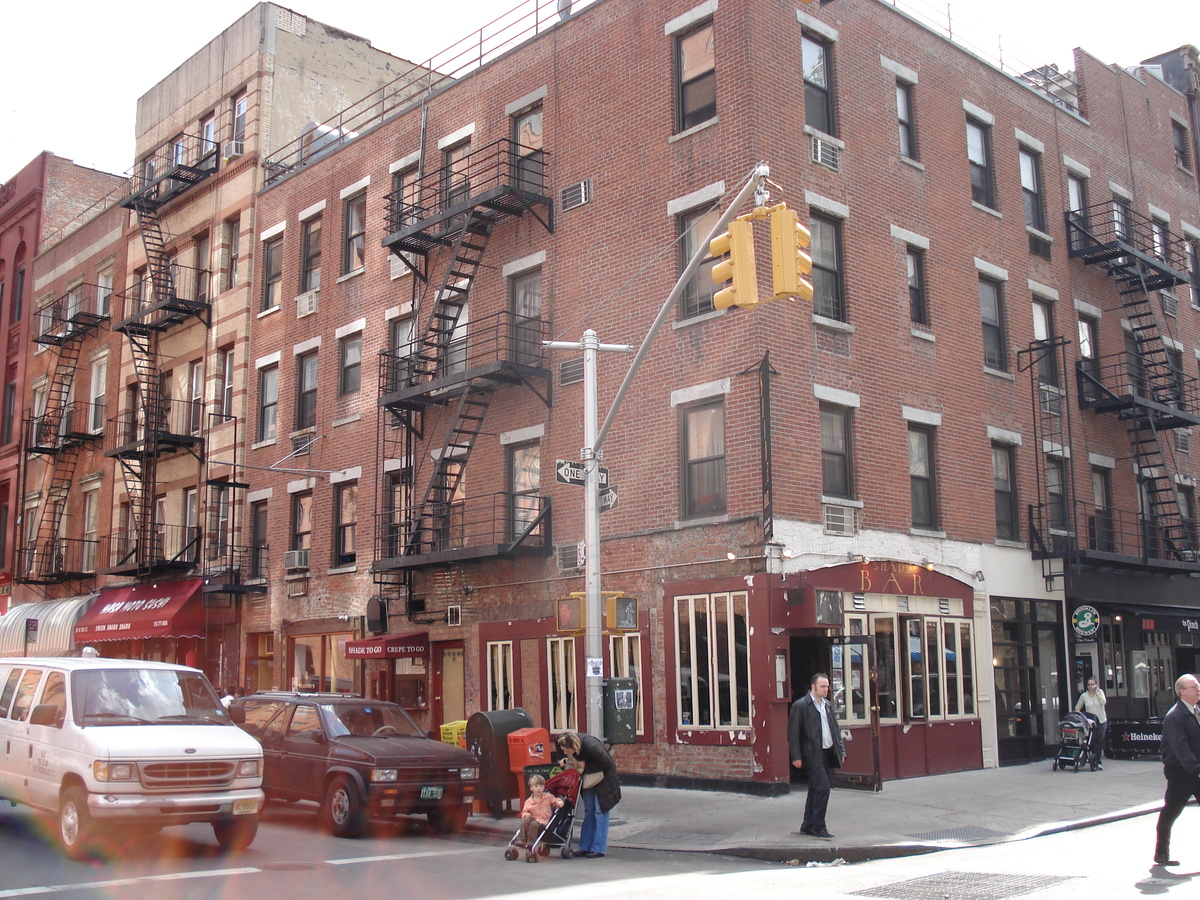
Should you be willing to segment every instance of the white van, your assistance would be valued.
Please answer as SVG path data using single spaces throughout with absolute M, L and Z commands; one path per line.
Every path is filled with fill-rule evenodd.
M 0 658 L 0 797 L 56 816 L 59 838 L 68 858 L 87 858 L 102 833 L 116 826 L 152 831 L 168 825 L 209 822 L 222 849 L 238 851 L 249 846 L 256 834 L 262 804 L 262 750 L 257 741 L 234 724 L 204 674 L 193 668 L 145 661 L 90 658 Z

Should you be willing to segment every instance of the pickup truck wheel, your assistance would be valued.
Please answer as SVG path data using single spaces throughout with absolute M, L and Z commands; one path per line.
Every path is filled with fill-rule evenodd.
M 63 793 L 59 807 L 58 826 L 59 839 L 65 855 L 70 859 L 80 861 L 88 859 L 91 854 L 96 832 L 89 811 L 86 791 L 78 786 L 71 786 Z
M 363 833 L 365 825 L 365 812 L 356 787 L 348 777 L 340 776 L 332 781 L 327 789 L 324 807 L 324 813 L 331 832 L 337 837 L 357 838 Z
M 439 807 L 429 812 L 428 817 L 430 824 L 436 833 L 446 835 L 461 832 L 466 826 L 469 810 L 466 805 L 461 804 L 453 807 Z
M 239 816 L 234 818 L 215 820 L 212 824 L 215 838 L 223 851 L 230 853 L 239 853 L 247 849 L 252 843 L 256 836 L 259 823 L 259 816 Z

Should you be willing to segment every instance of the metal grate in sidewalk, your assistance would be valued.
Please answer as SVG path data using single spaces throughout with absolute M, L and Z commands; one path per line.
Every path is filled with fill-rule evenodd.
M 927 900 L 931 897 L 940 897 L 944 900 L 1003 900 L 1051 888 L 1075 879 L 1059 876 L 1020 875 L 960 872 L 944 872 L 935 875 L 868 888 L 852 892 L 856 896 L 884 898 L 888 900 Z
M 992 840 L 1011 836 L 1010 834 L 979 826 L 964 826 L 955 828 L 916 834 L 909 834 L 905 836 L 922 841 L 971 841 Z

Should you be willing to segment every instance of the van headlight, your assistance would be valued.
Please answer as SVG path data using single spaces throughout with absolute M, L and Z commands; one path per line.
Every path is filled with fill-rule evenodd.
M 93 764 L 93 770 L 95 779 L 100 782 L 121 782 L 138 781 L 138 776 L 136 764 L 131 762 L 115 762 L 96 760 Z
M 398 781 L 398 769 L 394 768 L 372 768 L 370 774 L 370 778 L 372 782 L 387 782 L 394 783 Z
M 460 776 L 461 780 L 468 781 L 478 780 L 479 775 L 479 771 L 477 767 L 462 767 L 460 770 Z
M 260 777 L 262 772 L 262 760 L 259 758 L 241 760 L 238 767 L 238 777 Z

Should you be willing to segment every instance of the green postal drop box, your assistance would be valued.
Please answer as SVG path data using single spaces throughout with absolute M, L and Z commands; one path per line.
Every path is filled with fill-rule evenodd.
M 638 691 L 636 679 L 631 677 L 616 677 L 603 680 L 603 708 L 605 737 L 610 744 L 627 743 L 634 743 L 636 739 Z

